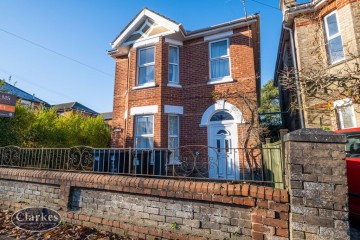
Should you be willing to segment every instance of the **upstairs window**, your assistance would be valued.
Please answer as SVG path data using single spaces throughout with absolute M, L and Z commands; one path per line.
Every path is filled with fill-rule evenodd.
M 230 76 L 230 70 L 229 49 L 229 43 L 228 39 L 223 39 L 225 40 L 221 40 L 210 42 L 210 72 L 210 76 L 211 80 L 225 77 Z
M 169 49 L 169 57 L 168 55 L 169 60 L 169 64 L 168 79 L 169 83 L 175 84 L 179 84 L 179 48 L 177 47 L 170 46 Z
M 139 49 L 138 52 L 138 81 L 137 85 L 145 85 L 149 84 L 154 83 L 154 79 L 155 65 L 155 47 L 149 47 L 147 48 Z
M 342 39 L 340 32 L 338 19 L 337 14 L 336 12 L 332 12 L 324 18 L 326 35 L 327 45 L 328 54 L 329 58 L 329 62 L 332 64 L 336 63 L 344 59 L 344 53 Z

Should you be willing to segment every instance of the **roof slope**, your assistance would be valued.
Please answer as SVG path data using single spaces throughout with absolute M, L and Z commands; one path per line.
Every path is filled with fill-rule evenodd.
M 32 95 L 14 86 L 6 82 L 4 82 L 4 84 L 0 86 L 0 90 L 2 90 L 10 94 L 16 95 L 17 97 L 21 99 L 30 101 L 32 102 L 41 103 L 47 106 L 49 106 L 50 105 L 46 102 L 36 97 L 34 96 L 36 95 Z
M 103 117 L 105 120 L 111 120 L 112 118 L 112 112 L 103 112 L 105 113 L 100 113 Z
M 65 103 L 53 105 L 51 106 L 54 108 L 59 112 L 69 111 L 73 110 L 87 113 L 95 115 L 97 115 L 99 114 L 95 111 L 77 102 L 71 102 L 69 103 Z

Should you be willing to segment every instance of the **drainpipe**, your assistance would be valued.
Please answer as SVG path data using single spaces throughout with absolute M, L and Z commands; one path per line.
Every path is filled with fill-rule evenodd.
M 294 44 L 293 33 L 292 29 L 285 26 L 285 24 L 283 24 L 283 29 L 289 31 L 291 48 L 292 54 L 292 59 L 294 66 L 294 73 L 296 88 L 296 92 L 298 103 L 299 111 L 300 123 L 300 127 L 303 128 L 304 128 L 304 121 L 302 111 L 302 103 L 299 89 L 298 78 L 297 61 L 296 63 L 295 49 Z

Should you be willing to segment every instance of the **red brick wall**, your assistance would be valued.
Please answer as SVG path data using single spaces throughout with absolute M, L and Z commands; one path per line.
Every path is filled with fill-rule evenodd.
M 288 239 L 289 213 L 289 197 L 287 191 L 273 188 L 246 184 L 240 184 L 204 182 L 194 182 L 182 180 L 159 179 L 108 175 L 5 168 L 0 168 L 0 207 L 17 209 L 32 206 L 49 206 L 58 210 L 63 220 L 71 223 L 113 232 L 139 239 L 213 239 L 216 235 L 227 240 L 235 236 L 256 239 Z M 178 229 L 171 228 L 173 222 L 177 223 Z M 15 185 L 17 190 L 13 190 Z M 39 196 L 49 196 L 43 198 Z
M 246 91 L 252 93 L 256 98 L 256 71 L 251 31 L 246 27 L 234 30 L 234 34 L 230 38 L 230 47 L 231 75 L 235 81 L 231 83 L 212 85 L 207 85 L 209 78 L 209 41 L 205 41 L 201 38 L 185 41 L 179 49 L 180 59 L 180 83 L 183 88 L 168 87 L 168 50 L 169 44 L 165 42 L 163 37 L 155 46 L 156 47 L 155 66 L 155 79 L 156 87 L 135 90 L 131 89 L 136 85 L 136 79 L 137 49 L 132 48 L 130 51 L 130 64 L 129 75 L 127 73 L 128 62 L 125 57 L 117 58 L 117 62 L 114 99 L 114 127 L 119 127 L 124 128 L 124 133 L 113 135 L 113 147 L 133 147 L 133 134 L 134 116 L 128 116 L 126 128 L 124 121 L 124 109 L 128 109 L 128 113 L 132 107 L 136 107 L 150 105 L 158 105 L 158 112 L 154 118 L 154 147 L 168 147 L 167 133 L 168 129 L 168 119 L 167 115 L 163 113 L 164 105 L 175 105 L 184 107 L 184 115 L 180 115 L 180 145 L 192 145 L 196 144 L 207 145 L 207 127 L 199 127 L 199 125 L 203 114 L 207 108 L 211 106 L 215 102 L 212 96 L 213 91 Z M 249 115 L 249 112 L 244 103 L 233 99 L 225 99 L 229 102 L 237 106 L 246 119 Z M 125 97 L 127 76 L 129 76 L 130 89 L 128 93 L 128 104 Z M 244 126 L 239 125 L 238 129 L 239 133 L 244 130 Z M 124 135 L 126 135 L 126 145 L 123 144 Z

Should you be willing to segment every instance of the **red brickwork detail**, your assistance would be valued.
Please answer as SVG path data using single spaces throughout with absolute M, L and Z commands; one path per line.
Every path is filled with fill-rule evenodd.
M 249 217 L 251 232 L 249 229 L 249 235 L 256 239 L 263 237 L 271 239 L 271 236 L 284 237 L 288 236 L 289 207 L 287 191 L 248 184 L 236 184 L 230 183 L 226 184 L 202 182 L 193 182 L 185 180 L 158 179 L 122 176 L 107 176 L 94 174 L 39 171 L 20 169 L 0 168 L 0 180 L 10 180 L 30 185 L 36 191 L 37 187 L 36 184 L 46 184 L 46 182 L 50 182 L 59 189 L 60 200 L 58 204 L 64 209 L 68 209 L 69 199 L 73 188 L 78 188 L 91 189 L 99 191 L 107 191 L 109 190 L 126 194 L 139 194 L 151 197 L 175 199 L 179 201 L 183 198 L 185 206 L 187 201 L 192 201 L 219 204 L 224 204 L 242 209 L 249 209 Z M 114 232 L 121 232 L 121 229 L 126 230 L 129 236 L 146 236 L 169 238 L 190 239 L 190 235 L 180 235 L 174 232 L 161 230 L 157 231 L 139 225 L 135 225 L 121 222 L 121 220 L 108 219 L 104 217 L 93 216 L 89 216 L 84 213 L 78 214 L 74 212 L 62 211 L 61 215 L 66 217 L 70 221 L 78 221 L 85 226 L 109 229 Z M 22 208 L 28 205 L 10 201 L 7 199 L 0 199 L 0 205 L 8 207 Z M 168 221 L 172 222 L 182 220 L 183 216 L 188 217 L 188 213 L 175 210 L 170 210 L 171 214 L 175 214 Z M 146 214 L 160 211 L 158 210 L 149 208 L 144 216 L 147 220 Z M 197 226 L 201 228 L 198 222 L 189 222 L 190 226 Z M 165 222 L 165 218 L 171 217 L 166 215 L 162 217 L 159 215 L 159 219 Z M 222 218 L 216 221 L 224 221 Z

